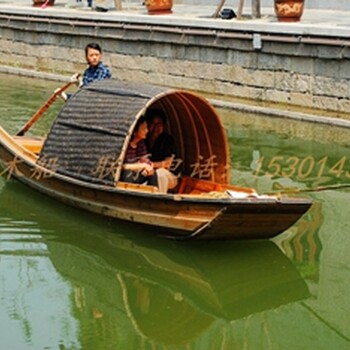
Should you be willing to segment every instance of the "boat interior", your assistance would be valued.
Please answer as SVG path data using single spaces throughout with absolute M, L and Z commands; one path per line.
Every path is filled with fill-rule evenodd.
M 232 198 L 232 191 L 248 195 L 255 196 L 256 192 L 250 188 L 226 184 L 222 184 L 212 181 L 194 178 L 187 176 L 182 176 L 177 187 L 171 192 L 174 194 L 202 195 L 209 194 L 211 195 L 221 193 L 229 198 L 231 196 L 226 193 L 229 189 Z M 45 141 L 45 137 L 27 136 L 14 136 L 15 142 L 38 157 Z M 150 193 L 158 193 L 158 188 L 154 186 L 123 182 L 119 181 L 117 185 L 118 189 L 123 189 L 131 191 L 140 191 Z

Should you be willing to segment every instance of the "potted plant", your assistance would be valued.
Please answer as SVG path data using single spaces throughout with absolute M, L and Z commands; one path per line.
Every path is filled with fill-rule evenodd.
M 294 22 L 299 21 L 303 13 L 304 5 L 304 0 L 274 0 L 274 5 L 275 11 L 278 21 L 285 22 Z
M 52 6 L 54 5 L 55 0 L 32 0 L 33 4 L 33 6 L 37 7 L 41 7 Z
M 149 14 L 153 15 L 160 14 L 167 14 L 172 13 L 173 0 L 145 0 L 145 2 L 144 3 L 147 9 Z

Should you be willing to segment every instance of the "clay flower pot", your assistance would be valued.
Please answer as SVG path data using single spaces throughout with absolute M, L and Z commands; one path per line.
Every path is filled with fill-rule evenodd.
M 147 9 L 149 14 L 153 15 L 160 14 L 167 14 L 172 13 L 173 0 L 145 0 L 145 2 L 144 3 Z
M 38 7 L 45 5 L 46 6 L 53 6 L 55 1 L 56 0 L 49 0 L 47 3 L 46 0 L 33 0 L 32 3 L 33 1 L 33 6 Z
M 274 4 L 275 10 L 275 12 L 278 19 L 278 21 L 285 22 L 294 22 L 299 21 L 303 13 L 304 5 L 304 0 L 274 0 L 275 6 Z

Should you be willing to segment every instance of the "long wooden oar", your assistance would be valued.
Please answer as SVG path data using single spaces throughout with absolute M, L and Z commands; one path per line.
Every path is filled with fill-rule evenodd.
M 32 126 L 44 113 L 53 103 L 60 94 L 73 84 L 76 83 L 76 80 L 71 80 L 71 81 L 67 83 L 63 86 L 55 91 L 46 102 L 32 117 L 17 133 L 16 136 L 23 136 Z M 77 79 L 79 77 L 78 73 L 77 75 Z

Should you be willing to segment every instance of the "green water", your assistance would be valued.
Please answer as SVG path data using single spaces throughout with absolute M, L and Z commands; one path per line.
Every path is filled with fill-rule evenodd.
M 311 210 L 295 225 L 273 241 L 255 242 L 174 242 L 158 238 L 138 227 L 106 220 L 65 206 L 33 191 L 15 181 L 2 176 L 0 180 L 0 350 L 42 349 L 173 349 L 306 350 L 310 349 L 327 350 L 350 349 L 350 227 L 349 190 L 345 188 L 306 193 L 316 201 Z M 272 118 L 264 118 L 221 110 L 221 114 L 230 140 L 233 182 L 254 187 L 261 192 L 291 189 L 308 189 L 349 183 L 350 173 L 349 130 Z M 15 134 L 60 84 L 14 76 L 0 75 L 0 121 L 2 126 Z M 39 135 L 45 134 L 62 103 L 57 102 L 28 133 Z

